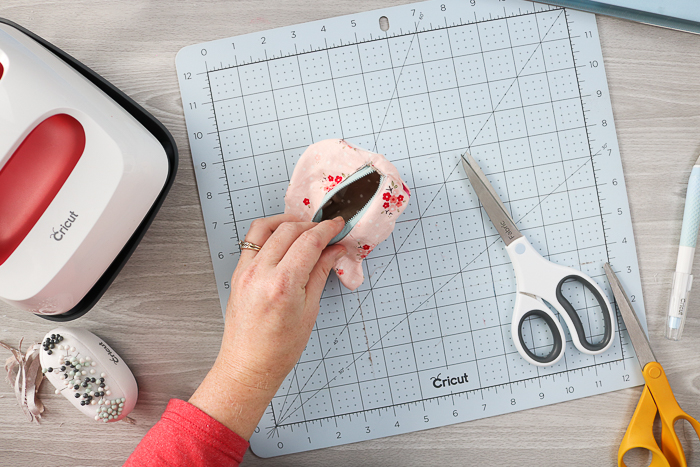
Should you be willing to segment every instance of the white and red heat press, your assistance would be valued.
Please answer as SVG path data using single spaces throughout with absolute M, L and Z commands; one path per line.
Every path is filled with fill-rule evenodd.
M 0 19 L 0 299 L 14 306 L 50 319 L 62 321 L 73 319 L 87 312 L 99 299 L 128 259 L 155 216 L 173 182 L 177 166 L 177 149 L 172 137 L 161 123 L 115 87 L 66 53 L 16 24 Z

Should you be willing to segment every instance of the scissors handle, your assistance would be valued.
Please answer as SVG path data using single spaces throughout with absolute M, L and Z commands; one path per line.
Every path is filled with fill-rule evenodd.
M 636 448 L 641 448 L 649 450 L 652 454 L 652 461 L 650 466 L 657 467 L 671 467 L 665 456 L 656 442 L 653 432 L 653 425 L 657 412 L 657 408 L 653 398 L 650 393 L 649 388 L 645 385 L 641 396 L 632 418 L 618 450 L 618 467 L 627 467 L 623 459 L 625 454 L 629 451 Z
M 650 362 L 644 368 L 642 373 L 646 383 L 638 404 L 618 451 L 618 466 L 625 467 L 623 457 L 630 450 L 636 448 L 643 448 L 652 452 L 652 461 L 649 467 L 686 467 L 687 463 L 682 445 L 674 429 L 675 422 L 681 419 L 688 421 L 700 438 L 700 423 L 681 409 L 674 396 L 663 368 L 658 362 Z M 653 434 L 653 424 L 658 411 L 662 426 L 661 447 L 657 444 Z
M 570 321 L 566 321 L 570 328 L 572 324 L 576 335 L 571 334 L 576 346 L 585 353 L 594 354 L 600 353 L 607 349 L 612 340 L 613 328 L 613 315 L 612 308 L 598 286 L 593 282 L 591 278 L 577 271 L 573 270 L 573 274 L 570 274 L 560 280 L 556 288 L 556 295 L 557 301 L 564 309 Z M 565 282 L 572 280 L 584 286 L 588 291 L 592 293 L 601 308 L 604 322 L 604 335 L 602 340 L 596 344 L 589 342 L 586 338 L 585 331 L 582 322 L 575 309 L 562 292 Z
M 612 343 L 612 338 L 615 328 L 615 317 L 613 309 L 602 290 L 592 278 L 573 268 L 553 263 L 540 255 L 524 236 L 510 243 L 506 248 L 513 265 L 516 277 L 518 297 L 516 301 L 512 323 L 513 340 L 520 353 L 528 362 L 540 366 L 551 365 L 557 362 L 564 352 L 565 344 L 563 331 L 556 317 L 542 301 L 543 300 L 556 309 L 569 328 L 572 342 L 579 351 L 592 355 L 600 354 L 608 349 Z M 587 340 L 583 324 L 575 309 L 563 293 L 566 281 L 576 281 L 589 291 L 596 299 L 603 315 L 603 339 L 596 344 Z M 535 316 L 543 319 L 551 331 L 554 338 L 554 349 L 547 355 L 543 357 L 536 356 L 525 347 L 522 332 L 522 324 L 525 318 Z M 521 296 L 529 296 L 532 300 L 521 299 Z M 558 354 L 554 350 L 561 350 Z
M 524 359 L 530 363 L 539 366 L 546 366 L 554 364 L 563 356 L 565 348 L 564 341 L 564 333 L 560 323 L 552 311 L 546 305 L 543 301 L 530 295 L 519 293 L 516 298 L 514 309 L 515 311 L 512 322 L 511 333 L 514 336 L 513 341 L 516 348 Z M 551 333 L 551 337 L 553 341 L 552 348 L 548 354 L 544 356 L 540 356 L 531 351 L 528 347 L 523 332 L 523 325 L 527 319 L 534 317 L 541 318 L 545 323 Z M 533 335 L 533 341 L 537 337 Z

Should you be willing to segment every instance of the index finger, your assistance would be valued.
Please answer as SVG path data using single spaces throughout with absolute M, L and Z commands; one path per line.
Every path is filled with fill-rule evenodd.
M 318 261 L 323 251 L 331 240 L 342 230 L 345 225 L 344 220 L 339 216 L 332 220 L 323 221 L 316 226 L 304 232 L 291 246 L 278 265 L 281 267 L 294 272 L 291 276 L 299 279 L 305 285 L 311 272 Z

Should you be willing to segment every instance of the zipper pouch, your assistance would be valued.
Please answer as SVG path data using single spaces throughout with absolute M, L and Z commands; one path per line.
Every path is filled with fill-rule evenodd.
M 364 280 L 362 262 L 376 246 L 387 238 L 393 230 L 397 218 L 406 207 L 410 197 L 410 191 L 402 180 L 396 168 L 382 155 L 351 146 L 343 140 L 332 139 L 319 142 L 309 146 L 296 163 L 285 198 L 285 213 L 291 213 L 300 220 L 317 222 L 342 216 L 346 223 L 344 228 L 329 244 L 339 243 L 347 247 L 348 253 L 336 262 L 334 269 L 342 284 L 350 290 L 355 290 Z

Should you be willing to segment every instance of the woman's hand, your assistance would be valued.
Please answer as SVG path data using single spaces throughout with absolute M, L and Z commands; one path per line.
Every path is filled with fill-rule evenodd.
M 337 259 L 346 253 L 345 247 L 338 245 L 326 247 L 329 241 L 342 230 L 344 223 L 341 217 L 318 224 L 309 222 L 295 222 L 293 217 L 285 214 L 254 221 L 246 237 L 247 241 L 263 247 L 259 252 L 243 249 L 231 283 L 232 288 L 227 307 L 224 335 L 219 355 L 212 369 L 189 402 L 230 428 L 245 439 L 249 439 L 265 409 L 306 346 L 319 309 L 320 297 L 331 268 Z

